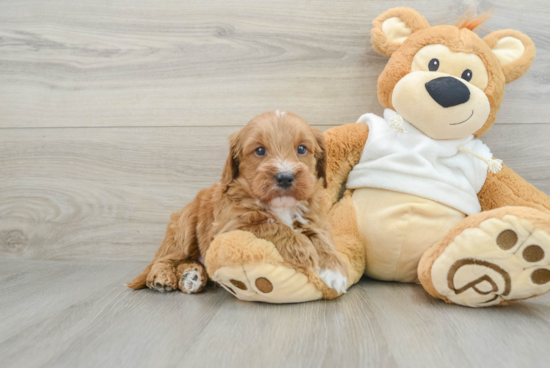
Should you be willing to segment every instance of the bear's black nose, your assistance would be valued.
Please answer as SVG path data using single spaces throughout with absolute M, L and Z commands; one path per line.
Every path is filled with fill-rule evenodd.
M 452 77 L 440 77 L 430 81 L 425 84 L 426 89 L 432 98 L 440 105 L 445 108 L 455 106 L 467 102 L 470 96 L 470 92 L 467 86 L 459 80 Z
M 295 179 L 295 177 L 293 173 L 287 172 L 279 172 L 274 176 L 277 186 L 286 189 L 292 186 Z

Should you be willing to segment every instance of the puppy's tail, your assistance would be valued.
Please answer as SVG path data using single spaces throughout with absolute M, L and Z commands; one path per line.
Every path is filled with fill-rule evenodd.
M 144 288 L 146 285 L 146 280 L 149 273 L 151 269 L 153 264 L 152 263 L 146 267 L 142 273 L 133 280 L 133 281 L 126 284 L 127 286 L 128 287 L 136 290 Z

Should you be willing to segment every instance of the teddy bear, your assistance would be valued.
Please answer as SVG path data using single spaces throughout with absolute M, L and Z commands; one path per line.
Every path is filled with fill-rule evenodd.
M 327 155 L 327 210 L 336 247 L 348 270 L 348 289 L 364 275 L 378 280 L 418 283 L 431 295 L 446 302 L 471 307 L 502 305 L 544 294 L 550 290 L 550 198 L 503 164 L 480 139 L 493 125 L 503 98 L 505 84 L 512 82 L 527 72 L 535 56 L 535 46 L 529 37 L 516 30 L 499 30 L 481 38 L 472 31 L 488 17 L 465 16 L 455 25 L 430 26 L 422 15 L 410 8 L 393 8 L 374 19 L 371 38 L 374 49 L 389 60 L 378 80 L 378 99 L 385 108 L 383 117 L 366 113 L 355 123 L 335 127 L 324 133 Z M 236 231 L 216 237 L 206 255 L 205 264 L 210 277 L 241 300 L 286 303 L 335 298 L 339 295 L 320 280 L 315 270 L 296 270 L 284 262 L 272 243 L 241 231 Z

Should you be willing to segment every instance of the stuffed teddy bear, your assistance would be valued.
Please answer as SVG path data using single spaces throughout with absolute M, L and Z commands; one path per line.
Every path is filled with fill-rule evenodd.
M 362 115 L 357 123 L 340 126 L 324 132 L 328 158 L 327 177 L 328 195 L 327 208 L 337 250 L 348 268 L 348 287 L 357 282 L 363 274 L 379 280 L 420 283 L 429 294 L 446 302 L 475 307 L 502 305 L 543 294 L 550 290 L 550 198 L 494 158 L 490 149 L 479 139 L 493 124 L 503 98 L 505 84 L 514 81 L 527 72 L 535 56 L 535 46 L 527 36 L 515 30 L 495 31 L 482 39 L 473 32 L 487 17 L 463 17 L 457 25 L 430 26 L 424 17 L 411 8 L 396 8 L 385 12 L 373 21 L 372 42 L 376 52 L 390 59 L 378 80 L 378 99 L 386 109 L 382 117 L 371 114 Z M 211 245 L 205 260 L 209 276 L 241 300 L 277 303 L 299 302 L 339 296 L 321 281 L 314 270 L 296 270 L 284 263 L 273 244 L 245 232 L 236 231 L 218 236 Z

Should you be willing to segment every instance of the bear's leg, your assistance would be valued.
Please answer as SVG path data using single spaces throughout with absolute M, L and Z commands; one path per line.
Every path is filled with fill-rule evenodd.
M 211 244 L 206 254 L 205 263 L 208 274 L 212 280 L 216 282 L 240 300 L 274 303 L 294 303 L 322 299 L 332 299 L 339 295 L 335 290 L 328 288 L 324 282 L 320 279 L 316 271 L 308 268 L 296 268 L 285 261 L 271 242 L 258 238 L 250 232 L 236 230 L 217 236 Z
M 525 207 L 504 207 L 470 216 L 459 223 L 439 242 L 424 253 L 417 268 L 420 281 L 428 293 L 447 302 L 474 307 L 483 307 L 495 305 L 505 305 L 511 302 L 525 299 L 540 295 L 550 291 L 550 215 L 537 210 Z

